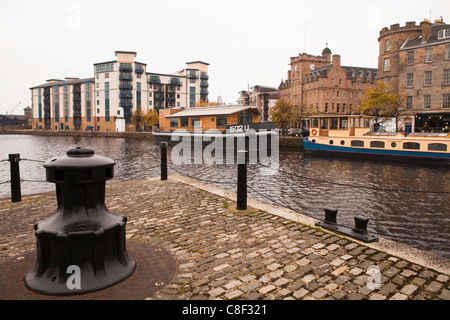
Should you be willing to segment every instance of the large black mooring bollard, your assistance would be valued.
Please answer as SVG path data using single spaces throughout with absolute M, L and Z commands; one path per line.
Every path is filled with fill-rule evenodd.
M 168 143 L 166 142 L 162 142 L 160 143 L 161 157 L 161 180 L 167 180 L 167 149 Z
M 20 154 L 9 154 L 10 169 L 10 173 L 11 195 L 11 201 L 14 202 L 20 202 L 21 200 L 21 194 L 20 173 L 19 164 L 20 158 Z
M 247 151 L 243 150 L 244 151 L 237 151 L 238 170 L 237 189 L 237 210 L 247 210 Z
M 354 217 L 355 224 L 355 228 L 352 230 L 355 232 L 362 235 L 367 235 L 368 233 L 367 227 L 369 220 L 368 218 L 357 216 Z
M 337 216 L 338 210 L 335 209 L 325 208 L 325 220 L 324 222 L 331 225 L 336 225 L 337 223 Z
M 129 277 L 134 271 L 136 267 L 136 261 L 126 252 L 126 240 L 125 235 L 126 217 L 109 211 L 105 205 L 105 193 L 106 181 L 113 178 L 115 162 L 109 158 L 95 155 L 93 149 L 82 147 L 69 148 L 66 156 L 51 159 L 45 162 L 47 181 L 55 183 L 58 207 L 56 213 L 51 217 L 35 224 L 34 228 L 37 244 L 37 262 L 33 269 L 25 276 L 25 283 L 28 288 L 39 293 L 51 295 L 70 295 L 90 292 L 99 290 L 115 284 Z

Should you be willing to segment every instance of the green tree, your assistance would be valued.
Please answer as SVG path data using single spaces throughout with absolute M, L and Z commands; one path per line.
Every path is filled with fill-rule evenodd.
M 359 108 L 362 113 L 374 116 L 375 118 L 375 122 L 377 125 L 379 117 L 396 117 L 396 125 L 397 123 L 397 119 L 400 113 L 399 108 L 402 100 L 398 94 L 393 92 L 391 86 L 383 81 L 377 81 L 375 88 L 369 88 L 365 90 L 364 97 L 360 101 L 360 106 Z M 377 131 L 377 126 L 376 125 L 374 131 Z
M 277 103 L 271 108 L 269 112 L 272 118 L 272 122 L 276 123 L 276 126 L 282 129 L 282 134 L 285 135 L 286 133 L 286 128 L 290 127 L 291 122 L 295 120 L 296 114 L 293 105 L 289 102 L 281 99 L 277 101 Z

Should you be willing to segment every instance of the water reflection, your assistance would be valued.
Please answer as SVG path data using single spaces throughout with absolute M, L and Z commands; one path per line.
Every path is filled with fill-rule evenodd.
M 450 193 L 450 171 L 443 167 L 423 167 L 404 164 L 306 156 L 301 152 L 283 148 L 280 152 L 280 171 L 274 176 L 260 176 L 259 165 L 250 165 L 248 175 L 249 195 L 264 201 L 270 201 L 295 210 L 318 219 L 324 219 L 324 208 L 335 208 L 339 210 L 338 223 L 353 226 L 353 217 L 357 215 L 370 218 L 369 229 L 385 236 L 450 258 L 450 198 L 448 194 L 410 193 L 377 189 L 446 191 Z M 21 158 L 44 160 L 63 155 L 70 146 L 79 145 L 92 147 L 97 154 L 106 156 L 116 160 L 114 181 L 128 180 L 159 175 L 159 148 L 150 141 L 115 138 L 23 136 L 19 135 L 0 135 L 1 150 L 0 160 L 7 158 L 9 153 L 20 153 Z M 191 165 L 173 166 L 169 171 L 169 175 L 180 172 L 209 182 L 230 190 L 236 191 L 236 165 Z M 45 180 L 45 172 L 41 162 L 21 161 L 21 178 L 27 180 Z M 54 184 L 34 182 L 23 182 L 22 187 L 23 194 L 28 194 L 54 190 Z M 0 167 L 0 183 L 9 179 L 9 162 L 1 162 Z M 0 184 L 0 198 L 9 197 L 9 184 Z M 367 189 L 347 186 L 349 185 L 374 187 L 376 189 Z M 346 185 L 329 184 L 317 180 L 324 180 Z

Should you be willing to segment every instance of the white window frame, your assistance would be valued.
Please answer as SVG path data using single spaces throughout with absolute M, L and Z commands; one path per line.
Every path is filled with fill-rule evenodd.
M 450 69 L 444 69 L 444 78 L 443 76 L 444 80 L 443 78 L 444 84 L 448 85 L 449 83 L 450 85 Z
M 426 109 L 430 109 L 431 107 L 431 96 L 429 95 L 425 95 L 423 96 L 424 98 L 424 103 L 423 108 Z
M 425 61 L 426 63 L 434 61 L 433 60 L 433 48 L 426 48 Z
M 449 109 L 450 107 L 450 94 L 443 94 L 443 109 Z
M 450 45 L 448 45 L 445 47 L 444 54 L 444 60 L 450 60 Z
M 387 72 L 388 70 L 389 72 L 390 63 L 390 59 L 388 58 L 384 58 L 383 65 L 383 71 Z
M 406 76 L 407 76 L 406 83 L 406 87 L 408 88 L 412 88 L 414 83 L 413 84 L 414 74 L 412 73 L 407 73 Z
M 432 84 L 432 71 L 425 71 L 424 74 L 424 86 L 431 86 Z
M 442 29 L 438 31 L 438 39 L 442 39 L 449 38 L 450 36 L 450 28 L 446 28 L 448 29 Z

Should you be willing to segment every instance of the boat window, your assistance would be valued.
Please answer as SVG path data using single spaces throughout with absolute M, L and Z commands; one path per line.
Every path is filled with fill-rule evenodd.
M 412 149 L 419 150 L 420 148 L 420 144 L 415 142 L 404 142 L 403 145 L 403 149 Z
M 348 127 L 348 122 L 347 118 L 340 118 L 340 129 L 347 129 Z
M 331 118 L 330 125 L 330 129 L 338 129 L 338 118 Z
M 311 125 L 311 127 L 319 127 L 318 122 L 318 118 L 312 118 Z
M 428 150 L 433 151 L 447 151 L 447 145 L 442 143 L 430 143 L 428 146 Z
M 360 119 L 359 118 L 355 118 L 355 127 L 357 127 L 357 129 L 360 125 Z
M 362 147 L 364 147 L 364 141 L 358 140 L 352 140 L 351 142 L 351 146 Z
M 321 127 L 319 128 L 324 129 L 328 129 L 328 119 L 324 118 L 326 119 L 321 119 Z
M 344 145 L 345 143 L 344 139 L 343 141 L 342 139 L 340 142 L 341 145 Z
M 391 147 L 395 148 L 397 146 L 396 142 L 392 142 L 391 145 Z
M 385 148 L 385 142 L 381 141 L 371 141 L 370 143 L 370 147 L 377 148 Z

